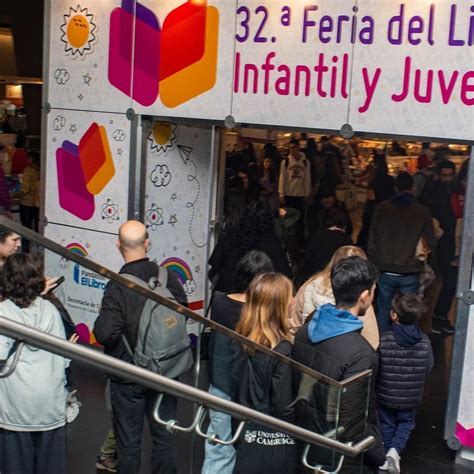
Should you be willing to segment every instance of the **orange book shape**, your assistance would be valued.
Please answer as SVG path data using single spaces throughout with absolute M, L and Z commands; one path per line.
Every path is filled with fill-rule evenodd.
M 100 126 L 96 123 L 93 123 L 82 137 L 79 143 L 79 156 L 87 190 L 92 194 L 97 195 L 104 189 L 115 173 L 115 169 L 108 139 L 104 126 Z

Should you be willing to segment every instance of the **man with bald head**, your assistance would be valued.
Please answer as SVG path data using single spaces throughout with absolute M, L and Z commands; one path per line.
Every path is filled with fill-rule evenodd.
M 171 474 L 176 473 L 175 449 L 172 434 L 160 426 L 153 420 L 152 411 L 158 393 L 137 384 L 127 382 L 109 374 L 111 400 L 120 474 L 138 474 L 140 470 L 141 448 L 144 417 L 148 418 L 152 441 L 152 454 L 151 458 L 153 474 L 162 473 Z M 106 287 L 99 316 L 95 322 L 94 333 L 98 342 L 104 346 L 105 353 L 125 361 L 134 363 L 123 342 L 123 334 L 133 350 L 137 341 L 137 334 L 139 322 L 146 298 L 129 289 L 110 281 Z M 120 227 L 117 245 L 125 263 L 119 273 L 131 274 L 147 282 L 154 277 L 159 276 L 160 267 L 146 257 L 150 244 L 146 227 L 140 222 L 132 220 L 125 223 Z M 178 279 L 173 272 L 168 272 L 167 288 L 180 304 L 187 305 L 186 295 Z M 165 420 L 176 418 L 176 398 L 165 394 L 160 410 L 160 414 Z

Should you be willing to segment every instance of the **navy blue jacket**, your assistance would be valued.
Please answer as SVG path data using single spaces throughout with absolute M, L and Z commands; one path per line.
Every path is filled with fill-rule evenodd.
M 379 358 L 379 374 L 377 384 L 377 398 L 378 404 L 392 409 L 414 409 L 421 403 L 426 376 L 431 370 L 433 366 L 433 354 L 430 339 L 421 332 L 417 324 L 411 325 L 392 324 L 390 330 L 380 335 Z

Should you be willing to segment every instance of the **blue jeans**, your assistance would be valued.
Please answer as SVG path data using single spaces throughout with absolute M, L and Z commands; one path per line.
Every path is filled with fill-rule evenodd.
M 379 328 L 379 332 L 381 333 L 389 329 L 391 323 L 390 316 L 390 312 L 392 305 L 392 301 L 395 295 L 399 293 L 404 294 L 417 294 L 419 286 L 419 273 L 402 274 L 398 275 L 382 272 L 377 284 L 378 289 L 377 298 L 377 320 Z
M 214 445 L 206 441 L 205 446 L 205 458 L 202 470 L 202 474 L 232 474 L 234 469 L 236 454 L 234 447 L 232 445 L 228 446 L 218 444 Z M 232 438 L 232 419 L 230 415 L 214 410 L 209 410 L 210 420 L 210 424 L 208 430 L 208 435 L 216 434 L 218 438 L 226 441 Z M 232 400 L 227 394 L 211 384 L 208 392 L 225 400 Z
M 379 416 L 381 433 L 384 445 L 385 453 L 391 448 L 395 448 L 399 454 L 403 451 L 406 446 L 411 434 L 415 427 L 415 417 L 416 409 L 397 410 L 379 406 L 378 411 Z

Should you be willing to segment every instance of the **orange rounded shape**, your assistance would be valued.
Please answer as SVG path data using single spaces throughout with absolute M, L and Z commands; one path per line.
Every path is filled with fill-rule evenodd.
M 89 36 L 90 29 L 89 24 L 86 17 L 82 15 L 74 15 L 70 20 L 67 27 L 67 37 L 70 45 L 76 48 L 81 48 L 87 43 Z

